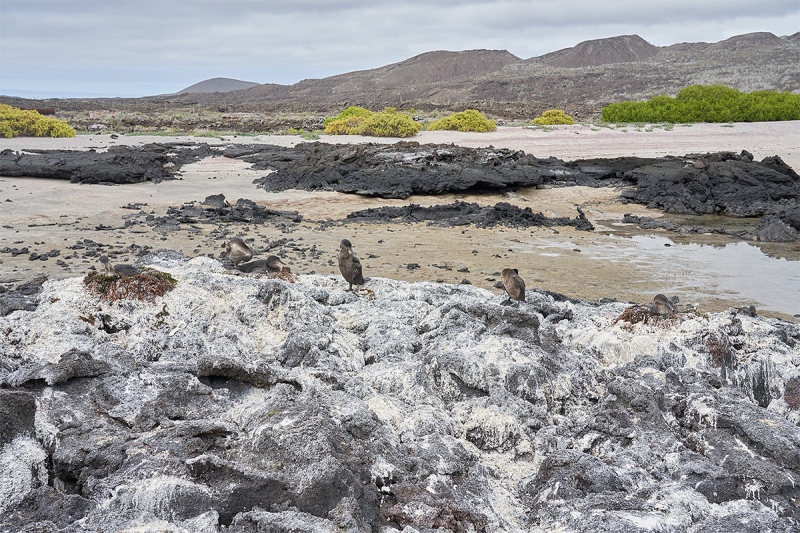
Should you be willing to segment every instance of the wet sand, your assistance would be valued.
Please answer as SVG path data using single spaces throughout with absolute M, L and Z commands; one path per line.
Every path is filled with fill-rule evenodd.
M 502 293 L 493 287 L 504 267 L 518 268 L 528 285 L 587 299 L 606 297 L 644 303 L 660 292 L 679 296 L 682 304 L 695 304 L 703 311 L 719 311 L 732 306 L 755 305 L 760 312 L 788 318 L 800 309 L 800 244 L 764 245 L 771 257 L 752 244 L 712 235 L 681 236 L 664 232 L 645 232 L 618 222 L 625 212 L 657 218 L 661 213 L 638 206 L 617 203 L 618 189 L 576 187 L 552 189 L 523 189 L 507 194 L 412 197 L 406 200 L 387 200 L 335 193 L 286 192 L 269 194 L 251 184 L 265 172 L 249 170 L 247 163 L 216 156 L 182 168 L 181 180 L 121 186 L 79 185 L 53 180 L 0 177 L 0 249 L 28 247 L 29 254 L 0 253 L 0 284 L 10 285 L 42 272 L 56 278 L 85 274 L 102 252 L 111 255 L 115 262 L 132 262 L 137 258 L 132 243 L 218 257 L 229 234 L 252 239 L 257 254 L 278 238 L 290 239 L 283 251 L 294 272 L 339 275 L 334 262 L 339 239 L 349 237 L 363 262 L 365 275 L 415 281 L 469 282 Z M 785 123 L 675 126 L 673 130 L 640 131 L 580 126 L 563 127 L 548 131 L 506 127 L 493 134 L 463 134 L 451 132 L 423 132 L 415 141 L 522 149 L 539 157 L 554 156 L 568 160 L 593 157 L 682 155 L 727 150 L 748 150 L 758 159 L 777 154 L 794 168 L 800 168 L 800 122 Z M 471 226 L 449 228 L 419 224 L 327 224 L 322 221 L 342 219 L 352 211 L 385 205 L 431 205 L 449 203 L 457 199 L 489 206 L 502 200 L 552 216 L 575 216 L 579 204 L 598 229 L 584 233 L 570 228 L 482 229 Z M 121 206 L 138 203 L 144 212 L 163 217 L 167 208 L 221 193 L 231 202 L 246 197 L 268 208 L 301 212 L 305 221 L 289 229 L 243 224 L 182 224 L 182 230 L 161 234 L 142 224 L 123 229 L 125 218 L 136 213 Z M 0 139 L 0 149 L 89 148 L 104 149 L 115 144 L 144 144 L 149 142 L 194 141 L 218 145 L 260 142 L 288 146 L 302 141 L 299 137 L 279 136 L 209 138 L 121 136 L 117 139 L 96 135 L 65 139 Z M 393 142 L 397 140 L 326 136 L 322 142 Z M 59 256 L 30 261 L 30 253 L 42 254 L 58 248 Z

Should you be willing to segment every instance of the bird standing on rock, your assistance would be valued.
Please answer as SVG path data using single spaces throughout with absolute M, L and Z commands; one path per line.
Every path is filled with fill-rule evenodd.
M 112 265 L 108 257 L 104 255 L 99 258 L 99 260 L 107 275 L 119 275 L 123 277 L 127 277 L 136 275 L 140 273 L 139 268 L 126 264 L 122 264 Z
M 360 285 L 364 283 L 362 268 L 360 261 L 352 249 L 352 245 L 348 239 L 342 239 L 338 255 L 338 263 L 340 271 L 345 280 L 349 283 L 349 291 L 353 291 L 353 285 Z
M 244 241 L 244 240 L 239 237 L 232 237 L 226 245 L 225 248 L 227 256 L 233 263 L 236 266 L 242 263 L 250 260 L 253 256 L 253 252 Z
M 518 270 L 507 268 L 502 270 L 501 275 L 501 281 L 506 292 L 510 299 L 525 302 L 525 282 L 518 274 Z

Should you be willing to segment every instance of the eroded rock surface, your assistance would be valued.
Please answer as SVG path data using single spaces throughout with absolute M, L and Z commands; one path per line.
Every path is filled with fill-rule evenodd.
M 5 290 L 5 288 L 0 288 L 0 316 L 6 316 L 14 311 L 21 310 L 31 311 L 36 309 L 38 302 L 38 295 L 44 282 L 47 280 L 47 276 L 41 275 L 26 282 L 21 283 L 10 290 Z
M 184 203 L 180 206 L 168 208 L 166 214 L 161 217 L 146 213 L 138 206 L 130 207 L 135 213 L 126 217 L 125 228 L 140 225 L 150 226 L 155 231 L 162 233 L 182 230 L 184 225 L 195 229 L 197 224 L 215 224 L 238 223 L 263 224 L 270 223 L 278 227 L 287 227 L 299 223 L 302 219 L 302 215 L 295 211 L 282 211 L 266 208 L 249 199 L 240 198 L 234 203 L 228 202 L 223 194 L 208 196 L 203 202 Z
M 372 222 L 414 222 L 429 221 L 433 223 L 450 226 L 460 226 L 472 224 L 483 228 L 501 225 L 511 227 L 538 227 L 571 226 L 584 231 L 589 231 L 595 229 L 581 209 L 577 208 L 578 216 L 572 219 L 565 217 L 548 217 L 540 212 L 536 213 L 529 207 L 521 208 L 506 202 L 500 202 L 492 206 L 481 206 L 476 203 L 457 201 L 452 204 L 424 207 L 414 204 L 399 207 L 391 206 L 372 208 L 351 213 L 347 217 L 347 221 Z
M 111 146 L 106 151 L 86 150 L 44 150 L 21 152 L 6 150 L 0 151 L 0 176 L 13 177 L 30 177 L 68 180 L 74 183 L 97 184 L 121 184 L 138 183 L 146 181 L 159 182 L 166 179 L 172 179 L 175 173 L 182 165 L 216 153 L 206 145 L 189 145 L 174 143 L 158 144 L 154 143 L 139 147 L 127 146 Z
M 421 144 L 411 141 L 403 141 L 390 145 L 380 144 L 338 145 L 319 143 L 304 143 L 295 147 L 291 158 L 277 164 L 264 163 L 277 171 L 255 181 L 258 186 L 272 192 L 290 189 L 312 190 L 327 190 L 386 198 L 406 198 L 414 194 L 440 194 L 471 190 L 484 191 L 496 191 L 516 187 L 538 186 L 556 179 L 576 183 L 594 180 L 576 168 L 567 166 L 560 160 L 553 158 L 542 160 L 521 151 L 492 148 L 466 148 L 453 145 L 439 145 Z
M 658 163 L 637 168 L 626 173 L 626 179 L 636 184 L 636 188 L 623 193 L 623 199 L 663 210 L 668 213 L 689 214 L 719 214 L 738 217 L 759 217 L 797 207 L 800 196 L 800 176 L 777 156 L 766 158 L 761 162 L 754 162 L 751 154 L 745 151 L 740 154 L 728 152 L 700 155 L 688 155 L 683 158 L 667 158 Z
M 175 289 L 155 302 L 102 302 L 86 293 L 81 278 L 45 282 L 35 310 L 19 310 L 0 318 L 0 413 L 20 412 L 18 420 L 0 423 L 0 529 L 18 531 L 69 531 L 152 530 L 201 532 L 232 531 L 494 532 L 566 529 L 572 531 L 790 531 L 800 527 L 800 326 L 735 310 L 711 315 L 681 313 L 632 324 L 617 319 L 629 305 L 614 301 L 587 302 L 529 288 L 527 304 L 501 305 L 507 297 L 471 286 L 370 279 L 358 295 L 347 292 L 341 277 L 299 276 L 297 283 L 233 274 L 213 259 L 160 252 L 142 261 L 170 273 L 179 281 Z

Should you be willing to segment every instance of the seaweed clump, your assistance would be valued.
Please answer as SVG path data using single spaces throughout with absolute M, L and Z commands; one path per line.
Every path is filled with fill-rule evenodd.
M 158 297 L 162 296 L 173 289 L 177 285 L 177 280 L 167 273 L 151 269 L 144 268 L 138 275 L 123 277 L 119 275 L 109 275 L 98 272 L 91 272 L 83 280 L 88 291 L 103 300 L 114 302 L 120 300 L 138 300 L 152 302 Z

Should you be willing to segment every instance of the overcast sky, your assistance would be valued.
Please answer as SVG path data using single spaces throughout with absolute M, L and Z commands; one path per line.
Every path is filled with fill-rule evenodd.
M 225 77 L 261 83 L 287 83 L 383 66 L 432 50 L 505 49 L 522 58 L 537 56 L 588 40 L 635 33 L 658 47 L 681 42 L 715 42 L 744 33 L 763 31 L 782 36 L 800 31 L 800 0 L 607 0 L 500 1 L 416 0 L 402 2 L 327 0 L 0 0 L 0 94 L 30 97 L 142 96 L 171 93 L 208 78 Z

